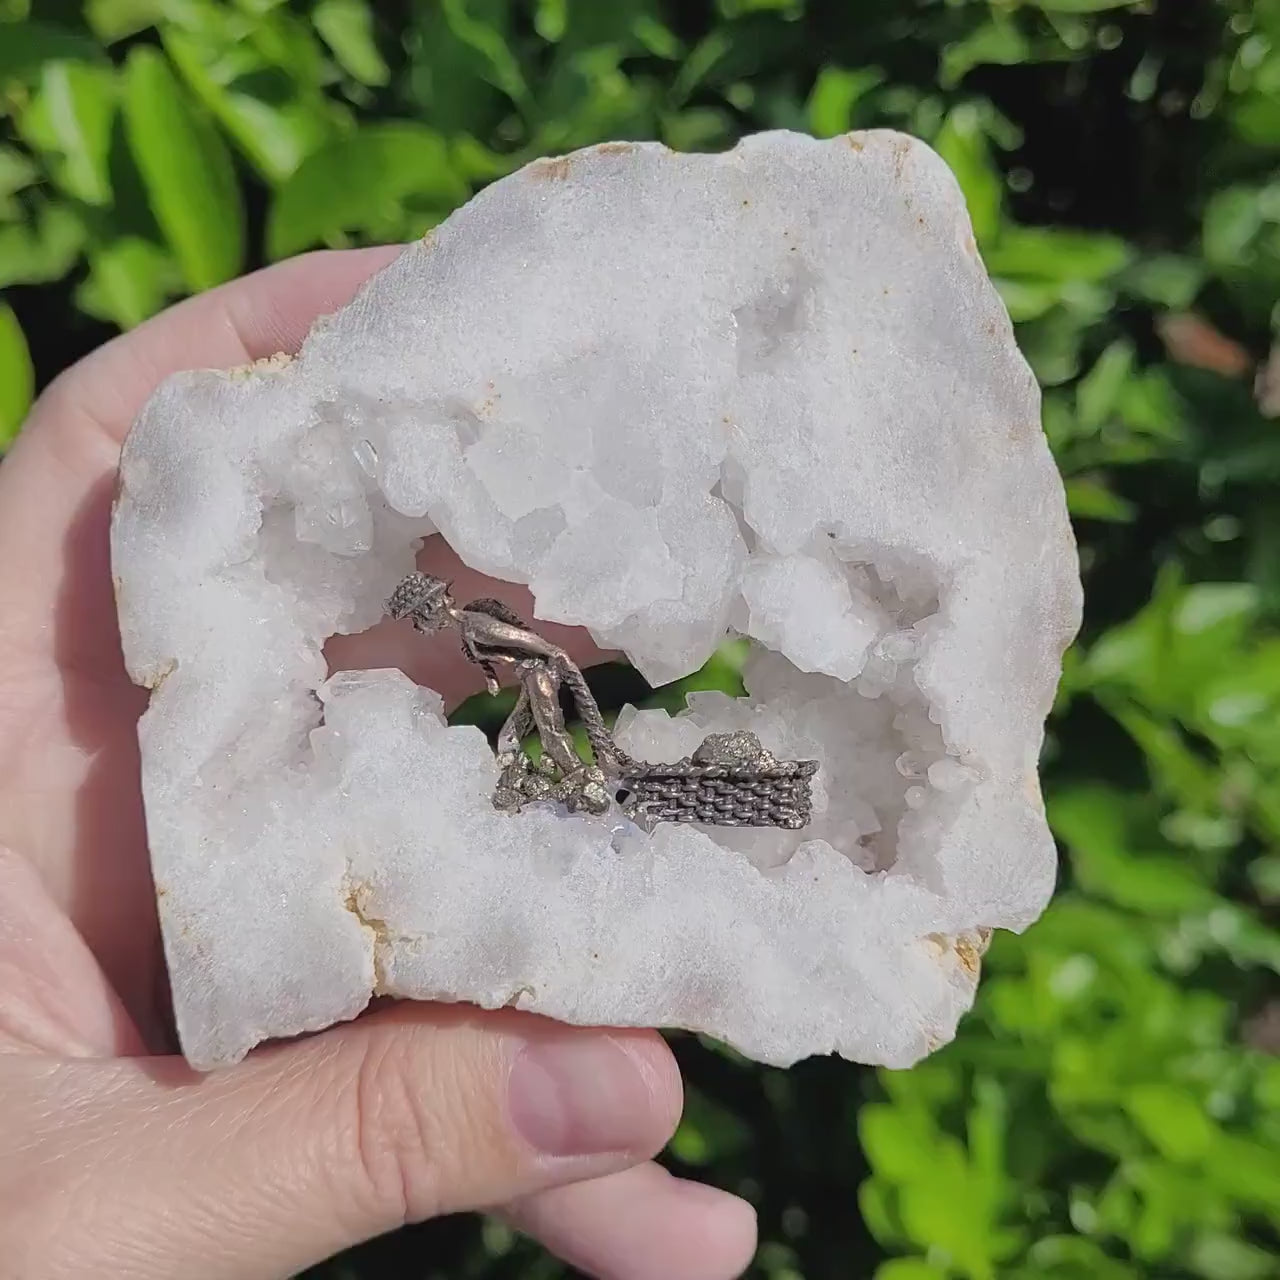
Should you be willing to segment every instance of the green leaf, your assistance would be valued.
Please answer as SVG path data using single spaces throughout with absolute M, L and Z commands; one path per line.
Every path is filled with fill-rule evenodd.
M 69 272 L 78 257 L 85 238 L 84 225 L 74 211 L 65 205 L 48 205 L 41 209 L 34 224 L 22 223 L 0 227 L 0 288 L 13 284 L 37 284 L 61 278 Z
M 1111 415 L 1116 406 L 1123 388 L 1134 368 L 1135 354 L 1131 343 L 1126 340 L 1118 340 L 1107 347 L 1076 388 L 1077 417 L 1082 430 L 1093 432 L 1101 428 Z
M 900 1195 L 900 1213 L 908 1234 L 916 1243 L 949 1254 L 957 1267 L 975 1280 L 995 1280 L 996 1243 L 989 1214 L 977 1187 L 972 1181 L 959 1143 L 952 1141 L 943 1144 L 935 1153 L 938 1160 L 933 1177 L 903 1186 Z
M 1019 332 L 1019 344 L 1041 384 L 1047 387 L 1058 386 L 1072 378 L 1078 372 L 1081 346 L 1088 323 L 1087 318 L 1059 306 L 1024 325 Z
M 512 172 L 520 163 L 520 157 L 493 151 L 467 133 L 455 137 L 451 140 L 450 151 L 452 166 L 462 180 L 469 184 L 483 184 Z
M 34 370 L 27 344 L 20 324 L 15 314 L 7 304 L 0 302 L 0 449 L 6 447 L 16 435 L 23 422 L 34 395 Z
M 1092 683 L 1122 686 L 1148 708 L 1189 717 L 1194 712 L 1200 690 L 1219 675 L 1230 671 L 1242 660 L 1241 647 L 1259 607 L 1259 591 L 1249 583 L 1201 583 L 1185 588 L 1180 583 L 1180 571 L 1175 563 L 1162 571 L 1151 601 L 1130 620 L 1111 629 L 1092 647 L 1082 672 Z
M 1042 317 L 1062 301 L 1062 290 L 1054 283 L 1026 281 L 996 276 L 994 282 L 1011 319 L 1017 325 Z
M 1176 724 L 1165 721 L 1117 698 L 1101 693 L 1098 700 L 1126 730 L 1143 751 L 1155 786 L 1165 797 L 1191 808 L 1211 812 L 1218 808 L 1221 782 L 1213 765 L 1192 750 Z
M 908 1243 L 896 1210 L 896 1191 L 887 1181 L 873 1177 L 865 1179 L 858 1188 L 858 1207 L 863 1221 L 874 1237 L 883 1245 L 895 1245 Z
M 1099 477 L 1079 476 L 1067 479 L 1066 488 L 1069 513 L 1074 517 L 1082 519 L 1091 519 L 1115 523 L 1128 523 L 1133 521 L 1138 511 L 1133 503 L 1116 494 Z
M 726 19 L 730 20 L 758 12 L 777 12 L 785 18 L 792 19 L 800 16 L 804 12 L 805 0 L 717 0 L 717 7 L 721 16 Z
M 390 82 L 390 71 L 374 40 L 372 12 L 366 0 L 319 0 L 312 13 L 312 19 L 317 30 L 345 71 L 358 81 L 369 86 L 384 86 Z
M 307 158 L 277 192 L 268 218 L 267 245 L 270 256 L 277 259 L 317 243 L 331 241 L 342 232 L 375 230 L 391 224 L 403 211 L 403 202 L 412 196 L 445 213 L 466 199 L 469 189 L 455 169 L 447 142 L 434 130 L 409 122 L 390 122 L 366 127 L 357 134 L 332 143 Z
M 22 216 L 21 204 L 11 198 L 18 192 L 30 186 L 40 178 L 40 170 L 24 153 L 12 147 L 0 146 L 0 219 L 15 219 Z
M 732 41 L 725 31 L 716 29 L 696 44 L 685 59 L 668 93 L 668 100 L 671 106 L 677 108 L 683 105 L 732 47 Z
M 633 19 L 631 30 L 635 38 L 646 51 L 662 59 L 673 61 L 678 60 L 684 54 L 684 46 L 677 36 L 665 25 L 649 14 L 640 13 Z
M 109 205 L 112 195 L 108 158 L 117 97 L 115 75 L 111 68 L 59 60 L 45 65 L 38 89 L 19 124 L 24 137 L 32 147 L 49 154 L 54 179 L 69 194 L 91 205 Z
M 58 60 L 103 61 L 106 55 L 92 39 L 77 32 L 42 21 L 24 21 L 19 23 L 5 24 L 0 42 L 0 88 L 8 81 L 34 81 L 40 76 L 46 64 Z
M 882 1263 L 874 1273 L 874 1280 L 947 1280 L 947 1272 L 936 1267 L 922 1258 L 895 1258 Z
M 1125 1100 L 1125 1108 L 1149 1141 L 1165 1156 L 1180 1163 L 1198 1160 L 1207 1150 L 1213 1140 L 1215 1128 L 1206 1115 L 1203 1103 L 1188 1090 L 1170 1083 L 1154 1082 L 1136 1086 L 1130 1090 Z
M 1051 13 L 1074 14 L 1091 13 L 1137 7 L 1146 3 L 1146 0 L 1025 0 L 1028 5 Z
M 125 123 L 129 145 L 145 187 L 149 205 L 168 242 L 191 290 L 200 291 L 233 277 L 240 269 L 244 248 L 244 215 L 237 181 L 228 152 L 216 130 L 190 102 L 163 56 L 147 46 L 132 49 L 125 65 Z
M 1128 268 L 1124 276 L 1123 285 L 1132 292 L 1164 308 L 1181 311 L 1190 307 L 1198 294 L 1206 276 L 1204 264 L 1197 259 L 1169 254 L 1159 254 L 1141 259 Z
M 994 239 L 1000 228 L 1002 205 L 1002 182 L 991 157 L 989 146 L 977 110 L 969 106 L 960 106 L 950 111 L 934 143 L 935 148 L 953 171 L 965 196 L 977 241 L 982 246 Z
M 1109 1256 L 1099 1244 L 1080 1235 L 1043 1237 L 1028 1247 L 1026 1256 L 1027 1268 L 1013 1272 L 1009 1280 L 1146 1280 L 1145 1275 Z
M 115 324 L 123 329 L 134 327 L 163 308 L 168 300 L 182 291 L 182 277 L 172 256 L 159 246 L 139 237 L 127 236 L 101 247 L 92 249 L 89 254 L 89 275 L 76 292 L 77 305 L 88 314 Z
M 806 109 L 810 131 L 817 137 L 832 137 L 848 131 L 854 127 L 853 113 L 858 102 L 885 79 L 884 74 L 879 68 L 871 67 L 849 70 L 828 65 L 819 73 L 809 97 Z
M 931 1119 L 918 1109 L 872 1103 L 861 1108 L 858 1115 L 858 1132 L 867 1160 L 876 1176 L 894 1184 L 901 1185 L 929 1175 L 932 1159 L 931 1150 L 937 1142 L 939 1135 Z
M 343 110 L 312 88 L 286 80 L 258 49 L 222 40 L 200 40 L 170 25 L 163 30 L 164 48 L 188 86 L 265 178 L 274 184 L 293 173 L 303 157 L 329 140 L 343 119 Z
M 450 30 L 457 39 L 477 56 L 481 73 L 486 80 L 504 93 L 523 110 L 529 109 L 531 104 L 528 87 L 518 61 L 510 50 L 502 33 L 494 27 L 474 17 L 469 11 L 466 0 L 440 0 L 441 11 Z
M 1255 188 L 1236 186 L 1219 191 L 1211 198 L 1205 211 L 1202 229 L 1202 241 L 1206 259 L 1217 268 L 1238 268 L 1248 266 L 1252 260 L 1254 244 L 1264 222 L 1263 205 Z
M 1207 1233 L 1197 1238 L 1188 1253 L 1188 1263 L 1193 1272 L 1207 1280 L 1274 1280 L 1276 1260 L 1274 1253 L 1231 1236 L 1214 1233 Z
M 733 121 L 728 112 L 714 107 L 695 107 L 679 112 L 670 113 L 663 118 L 662 139 L 673 151 L 690 152 L 721 149 L 731 139 L 733 132 Z
M 998 240 L 983 252 L 991 274 L 1019 279 L 1050 280 L 1065 282 L 1102 281 L 1124 268 L 1131 258 L 1133 252 L 1121 239 L 1109 235 L 1046 227 L 1022 227 L 1010 225 L 1004 228 Z
M 94 33 L 105 42 L 112 43 L 150 27 L 181 6 L 173 0 L 87 0 L 85 7 L 85 18 Z
M 964 38 L 943 48 L 940 65 L 940 83 L 944 89 L 953 89 L 971 69 L 983 65 L 1015 65 L 1031 60 L 1031 45 L 1029 39 L 1009 17 L 997 11 L 989 21 L 981 25 Z
M 1125 794 L 1097 783 L 1056 791 L 1049 796 L 1048 811 L 1054 833 L 1069 847 L 1074 876 L 1082 889 L 1152 917 L 1175 916 L 1211 905 L 1217 898 L 1186 859 L 1141 848 L 1131 839 L 1128 827 L 1131 801 Z
M 534 18 L 534 27 L 540 37 L 550 43 L 555 43 L 562 39 L 566 30 L 568 18 L 568 0 L 537 0 Z
M 1280 1216 L 1280 1151 L 1246 1137 L 1219 1133 L 1204 1158 L 1205 1169 L 1212 1181 L 1242 1203 L 1255 1206 L 1275 1216 Z

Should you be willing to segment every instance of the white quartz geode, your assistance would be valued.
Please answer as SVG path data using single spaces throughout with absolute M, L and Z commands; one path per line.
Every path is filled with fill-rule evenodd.
M 140 729 L 150 848 L 182 1048 L 199 1068 L 234 1061 L 256 1043 L 352 1018 L 376 993 L 522 1007 L 575 1023 L 696 1028 L 775 1065 L 831 1050 L 860 1061 L 903 1067 L 948 1039 L 971 1001 L 988 930 L 1026 927 L 1049 898 L 1056 861 L 1036 782 L 1043 725 L 1080 607 L 1077 565 L 1061 486 L 1040 428 L 1038 391 L 977 255 L 958 185 L 931 149 L 902 135 L 875 131 L 821 142 L 785 132 L 752 136 L 724 156 L 677 155 L 656 144 L 612 144 L 533 164 L 488 188 L 315 328 L 297 359 L 170 377 L 147 404 L 125 445 L 112 538 L 122 638 L 131 677 L 155 690 Z M 686 715 L 623 711 L 619 741 L 637 757 L 674 761 L 712 729 L 749 726 L 777 756 L 819 758 L 814 821 L 804 832 L 660 827 L 648 838 L 607 819 L 493 811 L 494 757 L 478 729 L 445 726 L 440 698 L 393 669 L 326 675 L 325 638 L 370 627 L 424 536 L 436 530 L 475 569 L 530 585 L 540 618 L 584 625 L 658 683 L 692 672 L 732 630 L 758 641 L 747 668 L 748 699 L 696 694 Z

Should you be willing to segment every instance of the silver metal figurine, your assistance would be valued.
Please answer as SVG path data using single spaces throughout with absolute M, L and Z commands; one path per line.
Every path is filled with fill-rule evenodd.
M 708 735 L 692 755 L 672 764 L 651 764 L 631 758 L 615 743 L 582 672 L 565 651 L 538 634 L 501 601 L 483 598 L 458 606 L 446 581 L 418 571 L 405 576 L 387 603 L 387 612 L 394 619 L 410 618 L 418 631 L 430 632 L 457 627 L 465 656 L 482 668 L 490 694 L 499 692 L 498 666 L 510 669 L 518 682 L 518 700 L 499 733 L 497 749 L 501 773 L 493 798 L 496 808 L 513 812 L 535 800 L 559 801 L 571 810 L 603 815 L 615 801 L 629 818 L 644 826 L 667 820 L 727 826 L 769 826 L 801 830 L 811 818 L 810 786 L 818 761 L 777 761 L 749 731 Z M 559 699 L 561 688 L 568 688 L 593 753 L 594 763 L 583 762 L 566 727 Z M 531 729 L 537 732 L 544 752 L 536 765 L 521 745 Z

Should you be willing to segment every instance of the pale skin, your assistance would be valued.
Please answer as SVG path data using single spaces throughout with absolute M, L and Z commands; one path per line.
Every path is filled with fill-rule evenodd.
M 104 347 L 62 375 L 42 397 L 0 471 L 0 1259 L 23 1280 L 60 1280 L 89 1275 L 240 1280 L 287 1276 L 350 1245 L 412 1220 L 492 1206 L 584 1272 L 620 1280 L 726 1280 L 744 1270 L 756 1244 L 753 1211 L 735 1196 L 673 1179 L 648 1160 L 670 1137 L 681 1110 L 681 1083 L 670 1052 L 656 1033 L 567 1028 L 527 1016 L 416 1004 L 390 1005 L 315 1036 L 257 1050 L 241 1065 L 202 1077 L 173 1051 L 139 789 L 136 723 L 148 696 L 129 682 L 121 659 L 106 542 L 113 475 L 122 438 L 140 405 L 166 373 L 196 367 L 233 367 L 297 347 L 313 319 L 343 304 L 395 249 L 306 255 L 192 299 Z M 363 667 L 372 648 L 456 702 L 480 686 L 480 674 L 459 652 L 381 627 L 379 636 L 346 638 L 329 649 L 334 666 Z M 527 612 L 529 601 L 465 571 L 440 544 L 423 553 L 421 568 L 455 581 L 462 598 L 495 594 Z M 582 665 L 594 656 L 582 637 L 561 628 L 555 638 Z

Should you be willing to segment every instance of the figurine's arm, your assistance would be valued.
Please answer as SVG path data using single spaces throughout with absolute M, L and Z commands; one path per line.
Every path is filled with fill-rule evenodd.
M 563 649 L 526 627 L 514 624 L 484 612 L 459 612 L 464 643 L 478 662 L 497 660 L 508 662 L 539 660 L 561 681 L 569 687 L 597 762 L 608 771 L 629 768 L 633 763 L 616 745 L 581 670 Z
M 487 613 L 465 609 L 460 611 L 459 623 L 464 643 L 470 652 L 487 659 L 499 658 L 510 661 L 526 658 L 540 658 L 550 661 L 568 660 L 567 654 L 560 648 L 528 628 L 493 616 Z

